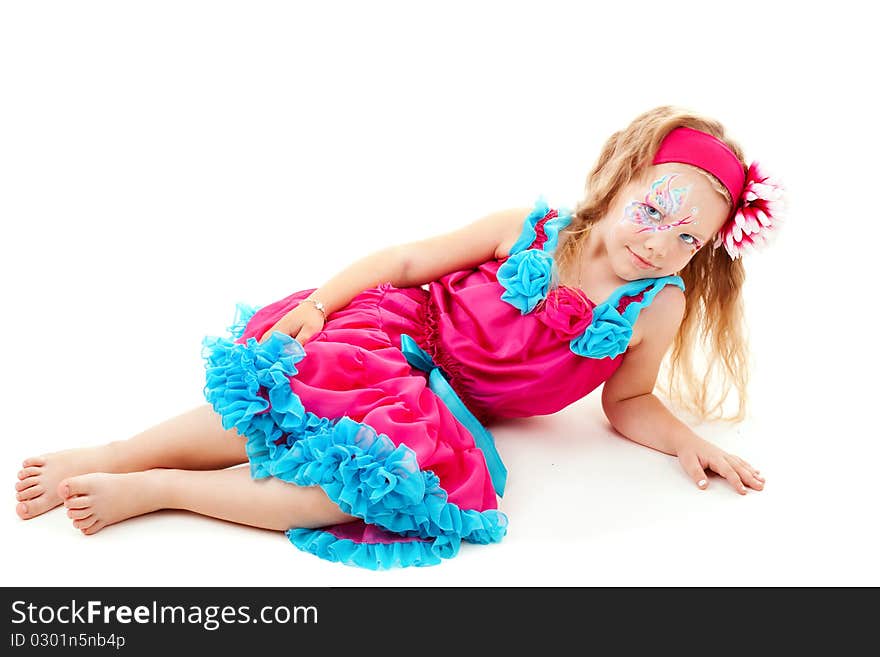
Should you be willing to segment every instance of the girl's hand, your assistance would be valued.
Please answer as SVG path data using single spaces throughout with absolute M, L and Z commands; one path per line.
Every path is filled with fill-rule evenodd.
M 691 476 L 700 489 L 707 489 L 708 481 L 704 470 L 708 468 L 727 479 L 738 493 L 745 495 L 747 486 L 760 491 L 764 485 L 764 478 L 759 475 L 759 471 L 739 457 L 725 452 L 715 445 L 697 436 L 693 436 L 682 443 L 677 450 L 677 456 L 683 469 Z
M 322 312 L 313 305 L 308 303 L 300 303 L 269 328 L 258 341 L 261 344 L 268 340 L 274 331 L 279 331 L 294 338 L 301 344 L 305 344 L 307 340 L 324 327 L 324 318 Z

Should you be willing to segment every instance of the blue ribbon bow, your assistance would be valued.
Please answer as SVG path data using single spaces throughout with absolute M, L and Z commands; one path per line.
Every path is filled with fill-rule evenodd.
M 401 334 L 401 350 L 412 367 L 429 373 L 428 381 L 429 387 L 446 405 L 459 422 L 472 434 L 476 445 L 483 453 L 496 494 L 502 497 L 506 483 L 507 470 L 496 448 L 493 436 L 466 407 L 450 385 L 440 367 L 435 364 L 429 354 L 419 347 L 413 338 L 406 334 Z

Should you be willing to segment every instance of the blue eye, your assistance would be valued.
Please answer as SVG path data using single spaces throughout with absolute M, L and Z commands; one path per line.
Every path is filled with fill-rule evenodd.
M 695 246 L 698 248 L 700 247 L 700 243 L 698 239 L 694 236 L 689 234 L 684 233 L 679 235 L 686 244 Z
M 644 205 L 646 212 L 653 219 L 660 219 L 662 215 L 659 210 L 649 205 Z

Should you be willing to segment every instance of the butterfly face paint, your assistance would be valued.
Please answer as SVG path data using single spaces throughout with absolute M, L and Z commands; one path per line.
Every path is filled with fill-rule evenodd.
M 685 217 L 673 223 L 660 223 L 664 216 L 674 215 L 679 212 L 686 199 L 690 187 L 672 188 L 672 181 L 678 174 L 665 175 L 654 182 L 645 197 L 644 202 L 634 201 L 630 202 L 624 210 L 623 220 L 642 227 L 637 233 L 666 231 L 679 226 L 699 223 L 692 218 L 698 213 L 698 207 L 691 208 L 691 213 Z M 682 243 L 691 247 L 691 253 L 695 252 L 703 245 L 695 236 L 685 235 L 692 238 L 691 242 L 683 241 Z

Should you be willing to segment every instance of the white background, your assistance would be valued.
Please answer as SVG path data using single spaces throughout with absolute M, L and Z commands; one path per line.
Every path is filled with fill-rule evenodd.
M 2 582 L 6 585 L 878 585 L 876 331 L 872 319 L 877 293 L 877 110 L 872 91 L 878 57 L 874 24 L 851 2 L 804 4 L 743 2 L 717 10 L 702 2 L 628 3 L 479 2 L 409 3 L 175 2 L 14 2 L 0 4 L 0 195 L 3 351 L 1 468 L 9 488 L 2 517 Z M 603 141 L 641 112 L 661 104 L 677 104 L 719 119 L 747 153 L 787 183 L 790 217 L 773 248 L 749 259 L 746 296 L 753 357 L 752 414 L 744 424 L 699 427 L 699 433 L 757 465 L 767 477 L 767 490 L 741 497 L 718 477 L 701 493 L 672 459 L 612 434 L 594 394 L 555 415 L 508 423 L 492 428 L 511 474 L 503 505 L 511 531 L 498 546 L 464 546 L 459 556 L 436 567 L 375 573 L 319 560 L 292 547 L 283 535 L 170 510 L 131 520 L 85 538 L 59 509 L 25 523 L 16 517 L 13 484 L 21 460 L 33 454 L 121 438 L 203 403 L 202 335 L 224 335 L 238 301 L 262 306 L 295 290 L 318 286 L 358 257 L 388 245 L 448 231 L 497 209 L 530 204 L 542 193 L 555 205 L 574 206 Z

